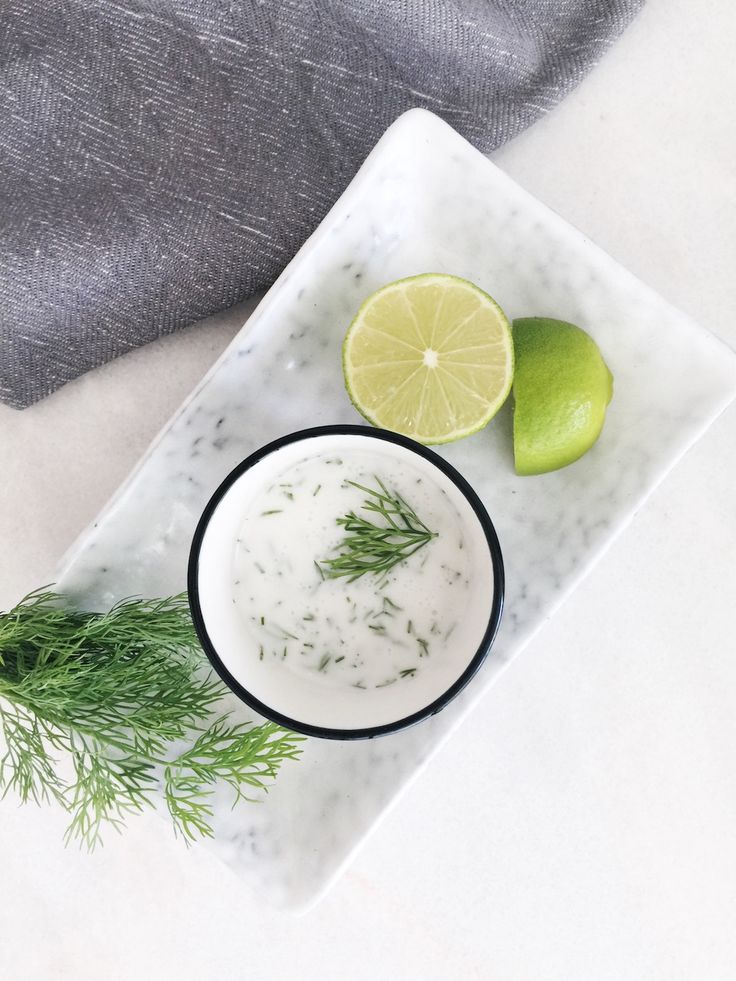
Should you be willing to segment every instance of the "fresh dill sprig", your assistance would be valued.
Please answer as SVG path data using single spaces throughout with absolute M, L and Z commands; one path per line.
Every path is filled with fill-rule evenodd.
M 353 512 L 337 519 L 337 524 L 345 529 L 346 536 L 338 547 L 338 553 L 335 557 L 323 560 L 317 565 L 324 578 L 348 577 L 348 581 L 352 582 L 367 573 L 384 575 L 438 535 L 431 531 L 402 496 L 395 491 L 391 492 L 379 478 L 375 477 L 379 491 L 351 481 L 345 483 L 364 491 L 368 496 L 361 508 L 383 518 L 383 524 L 376 524 Z
M 155 600 L 127 599 L 104 614 L 81 612 L 66 608 L 60 595 L 42 589 L 27 596 L 8 613 L 0 614 L 0 731 L 6 750 L 0 758 L 0 791 L 3 797 L 12 790 L 24 801 L 56 801 L 72 815 L 67 837 L 93 848 L 99 841 L 104 823 L 120 829 L 128 816 L 153 805 L 152 793 L 161 787 L 176 830 L 187 839 L 212 833 L 210 799 L 217 781 L 223 781 L 236 791 L 236 800 L 245 797 L 241 786 L 265 787 L 283 760 L 298 756 L 300 736 L 269 724 L 250 727 L 232 724 L 214 709 L 227 690 L 203 668 L 203 661 L 185 595 Z M 57 764 L 60 755 L 71 761 L 72 777 L 67 777 Z
M 271 722 L 253 728 L 240 725 L 228 726 L 223 717 L 201 734 L 192 747 L 166 766 L 164 773 L 164 787 L 167 804 L 179 830 L 191 841 L 198 836 L 212 837 L 213 832 L 209 820 L 212 815 L 211 795 L 216 782 L 220 780 L 230 786 L 235 796 L 234 804 L 240 800 L 253 801 L 258 799 L 248 795 L 245 789 L 267 790 L 270 783 L 276 776 L 283 760 L 298 758 L 300 751 L 296 743 L 301 738 Z

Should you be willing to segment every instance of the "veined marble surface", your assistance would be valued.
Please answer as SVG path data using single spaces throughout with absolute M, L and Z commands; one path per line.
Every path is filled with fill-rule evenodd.
M 256 889 L 279 905 L 303 906 L 320 893 L 391 800 L 459 722 L 485 688 L 547 618 L 673 464 L 733 396 L 736 385 L 736 359 L 727 348 L 674 309 L 514 183 L 434 116 L 417 110 L 399 120 L 378 145 L 351 186 L 266 297 L 243 330 L 156 441 L 134 474 L 69 554 L 59 585 L 81 605 L 103 608 L 124 595 L 164 595 L 184 588 L 188 549 L 194 526 L 212 491 L 235 464 L 261 444 L 303 426 L 357 421 L 342 384 L 339 343 L 361 299 L 388 280 L 425 271 L 447 271 L 472 279 L 496 298 L 509 316 L 548 315 L 577 322 L 595 336 L 615 377 L 615 392 L 601 440 L 587 456 L 567 470 L 535 478 L 519 478 L 513 473 L 509 406 L 482 433 L 440 450 L 478 490 L 497 528 L 506 564 L 506 611 L 492 656 L 464 695 L 428 724 L 368 743 L 346 744 L 309 740 L 300 763 L 286 766 L 262 806 L 231 809 L 227 799 L 218 800 L 214 849 Z M 232 710 L 244 719 L 253 715 L 233 697 Z

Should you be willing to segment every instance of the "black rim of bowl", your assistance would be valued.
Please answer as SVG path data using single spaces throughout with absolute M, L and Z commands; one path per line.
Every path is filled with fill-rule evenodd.
M 370 738 L 402 730 L 436 714 L 461 692 L 476 673 L 490 651 L 498 629 L 503 608 L 505 583 L 502 553 L 494 526 L 484 506 L 471 486 L 455 468 L 427 447 L 399 434 L 376 428 L 356 425 L 330 425 L 301 430 L 276 439 L 254 452 L 232 470 L 219 486 L 209 501 L 199 521 L 193 537 L 188 566 L 188 595 L 193 622 L 200 642 L 214 669 L 225 684 L 245 703 L 265 718 L 293 731 L 320 738 L 347 740 Z M 482 639 L 473 657 L 456 681 L 441 695 L 423 708 L 396 721 L 372 727 L 349 729 L 322 727 L 290 718 L 260 701 L 231 674 L 221 660 L 208 634 L 199 598 L 198 571 L 201 546 L 212 516 L 230 487 L 245 473 L 265 457 L 290 444 L 319 436 L 353 435 L 383 440 L 401 446 L 430 462 L 455 484 L 471 506 L 484 532 L 491 556 L 494 578 L 494 595 L 488 623 Z

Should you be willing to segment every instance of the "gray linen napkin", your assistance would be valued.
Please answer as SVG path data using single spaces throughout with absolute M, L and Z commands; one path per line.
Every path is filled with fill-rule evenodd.
M 518 133 L 569 91 L 635 15 L 641 0 L 227 0 L 5 0 L 0 6 L 0 400 L 24 408 L 78 375 L 134 347 L 233 304 L 271 282 L 336 199 L 381 133 L 403 110 L 419 105 L 438 113 L 483 151 L 491 150 Z

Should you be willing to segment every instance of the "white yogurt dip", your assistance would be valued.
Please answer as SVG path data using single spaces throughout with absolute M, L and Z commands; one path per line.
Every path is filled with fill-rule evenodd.
M 427 460 L 402 446 L 375 437 L 350 435 L 319 436 L 286 445 L 266 456 L 236 480 L 215 509 L 201 544 L 198 569 L 199 601 L 209 637 L 227 671 L 255 698 L 290 720 L 311 726 L 352 730 L 386 725 L 414 714 L 444 694 L 474 658 L 488 627 L 494 596 L 493 568 L 488 541 L 476 513 L 453 481 Z M 435 536 L 386 573 L 368 572 L 351 582 L 349 576 L 330 578 L 329 560 L 340 554 L 347 532 L 336 521 L 352 511 L 380 527 L 388 526 L 386 518 L 362 507 L 371 494 L 353 484 L 379 491 L 378 480 L 393 494 L 400 495 Z

